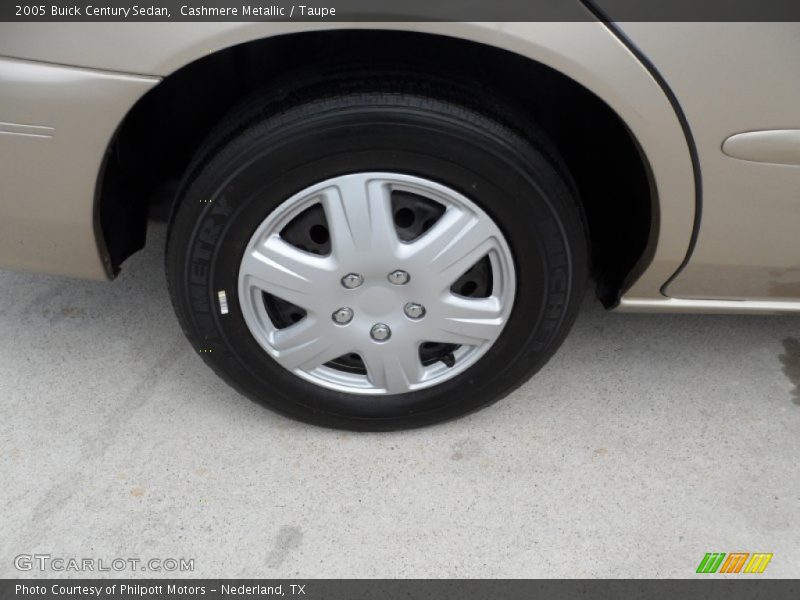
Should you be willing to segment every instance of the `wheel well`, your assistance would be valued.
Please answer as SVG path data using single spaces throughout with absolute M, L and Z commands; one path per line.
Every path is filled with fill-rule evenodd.
M 528 113 L 556 144 L 576 183 L 584 209 L 591 242 L 591 259 L 599 297 L 609 306 L 615 303 L 634 269 L 645 260 L 657 213 L 648 165 L 633 136 L 615 112 L 599 98 L 574 81 L 552 69 L 522 56 L 478 43 L 424 33 L 391 31 L 339 30 L 285 35 L 231 47 L 193 62 L 169 76 L 133 106 L 111 144 L 101 178 L 97 205 L 103 235 L 115 272 L 126 258 L 144 246 L 147 218 L 167 219 L 180 180 L 201 142 L 232 107 L 254 91 L 274 85 L 294 71 L 325 70 L 355 64 L 362 66 L 392 64 L 476 83 L 473 104 L 481 101 L 481 89 L 491 88 L 493 97 L 500 97 Z

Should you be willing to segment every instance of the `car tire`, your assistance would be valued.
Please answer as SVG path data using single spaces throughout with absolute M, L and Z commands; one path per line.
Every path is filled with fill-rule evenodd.
M 486 111 L 456 100 L 457 95 L 395 82 L 292 95 L 282 106 L 256 100 L 230 118 L 200 150 L 182 185 L 167 237 L 166 270 L 172 301 L 186 336 L 205 362 L 235 389 L 275 411 L 312 424 L 355 430 L 397 430 L 431 424 L 469 413 L 503 397 L 534 374 L 556 350 L 572 323 L 583 295 L 588 268 L 587 237 L 575 188 L 554 147 L 534 125 L 511 109 Z M 458 215 L 484 229 L 472 235 L 444 223 L 445 214 L 453 223 Z M 488 251 L 463 275 L 454 272 L 474 256 L 461 248 L 478 241 L 475 252 Z M 432 305 L 408 309 L 421 296 Z M 443 262 L 459 254 L 449 270 Z M 415 351 L 422 366 L 413 364 Z

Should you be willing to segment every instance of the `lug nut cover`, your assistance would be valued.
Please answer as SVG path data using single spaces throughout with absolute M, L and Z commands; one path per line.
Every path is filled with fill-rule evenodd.
M 336 310 L 332 315 L 333 320 L 340 325 L 344 325 L 350 322 L 353 318 L 354 314 L 352 309 L 348 307 L 343 307 Z
M 384 341 L 389 339 L 391 335 L 391 331 L 388 325 L 382 323 L 378 323 L 373 325 L 370 332 L 372 338 L 377 341 Z
M 410 276 L 406 271 L 400 270 L 395 270 L 388 274 L 387 278 L 392 284 L 397 285 L 402 285 L 406 284 L 410 280 Z
M 426 310 L 424 306 L 418 303 L 409 302 L 404 306 L 404 311 L 407 316 L 412 319 L 418 319 L 422 318 L 426 314 Z
M 359 274 L 353 273 L 349 273 L 342 278 L 341 282 L 344 287 L 348 289 L 355 289 L 363 284 L 363 277 Z

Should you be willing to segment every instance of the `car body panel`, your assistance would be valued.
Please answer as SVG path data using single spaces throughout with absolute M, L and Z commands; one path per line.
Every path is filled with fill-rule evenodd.
M 108 278 L 109 274 L 95 213 L 95 189 L 109 141 L 131 105 L 156 83 L 158 79 L 9 59 L 0 59 L 0 187 L 0 267 L 36 271 L 96 279 Z
M 787 302 L 800 299 L 800 165 L 776 164 L 775 157 L 789 157 L 800 151 L 790 135 L 761 135 L 758 151 L 765 160 L 755 163 L 752 155 L 735 158 L 724 153 L 722 145 L 734 135 L 748 132 L 800 129 L 800 72 L 797 68 L 797 58 L 800 54 L 800 23 L 623 23 L 621 27 L 658 68 L 679 99 L 697 144 L 702 176 L 702 215 L 696 246 L 687 265 L 665 289 L 668 296 L 682 299 Z

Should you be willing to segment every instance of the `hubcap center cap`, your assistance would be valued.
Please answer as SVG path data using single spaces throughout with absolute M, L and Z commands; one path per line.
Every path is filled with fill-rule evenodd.
M 358 307 L 361 312 L 373 317 L 382 317 L 387 315 L 397 309 L 398 305 L 402 306 L 397 294 L 385 288 L 376 286 L 365 290 L 359 297 L 358 302 Z

